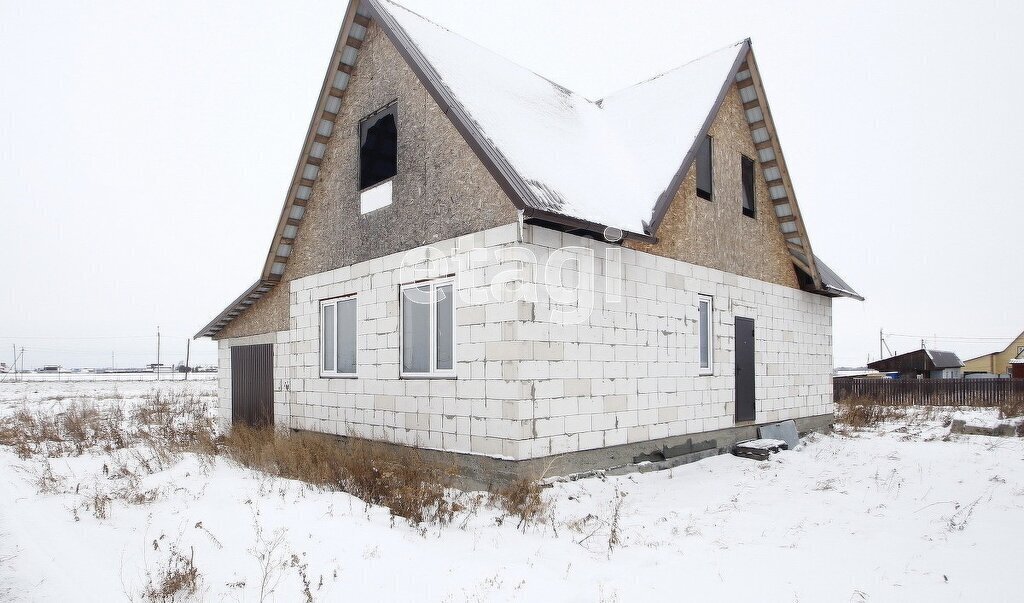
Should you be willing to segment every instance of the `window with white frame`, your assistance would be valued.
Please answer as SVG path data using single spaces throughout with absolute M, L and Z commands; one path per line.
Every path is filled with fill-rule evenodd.
M 320 339 L 321 361 L 320 372 L 323 377 L 354 377 L 356 373 L 356 300 L 355 296 L 321 301 L 320 308 Z
M 700 295 L 698 299 L 699 331 L 699 372 L 702 374 L 711 374 L 713 370 L 713 338 L 712 315 L 713 304 L 710 296 Z
M 455 375 L 455 308 L 454 281 L 450 278 L 435 281 L 405 285 L 401 288 L 401 372 L 403 376 L 418 377 L 450 377 Z

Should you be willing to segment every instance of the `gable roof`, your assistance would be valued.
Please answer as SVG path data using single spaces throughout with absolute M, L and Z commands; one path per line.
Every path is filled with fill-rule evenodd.
M 968 362 L 992 356 L 996 356 L 1005 354 L 1012 353 L 1012 358 L 1020 358 L 1024 357 L 1024 350 L 1017 352 L 1013 350 L 1014 346 L 1021 346 L 1024 342 L 1024 331 L 1023 331 L 1010 340 L 1008 344 L 1001 350 L 999 350 L 985 354 L 969 359 Z
M 599 100 L 589 100 L 452 32 L 389 0 L 350 0 L 262 275 L 257 283 L 196 335 L 212 336 L 281 279 L 286 266 L 353 69 L 371 18 L 378 24 L 526 220 L 549 222 L 601 234 L 608 228 L 619 230 L 625 237 L 653 241 L 662 220 L 731 86 L 738 86 L 780 228 L 795 266 L 807 275 L 807 288 L 823 295 L 862 298 L 829 269 L 827 283 L 819 272 L 819 261 L 811 249 L 774 128 L 749 40 L 742 41 Z
M 870 363 L 867 366 L 883 372 L 896 371 L 906 371 L 917 370 L 926 371 L 964 367 L 963 363 L 954 352 L 926 349 L 919 349 Z
M 370 1 L 396 38 L 396 44 L 409 50 L 412 60 L 423 70 L 446 105 L 459 109 L 456 115 L 499 162 L 502 174 L 515 190 L 514 196 L 527 208 L 584 220 L 636 234 L 647 234 L 657 200 L 666 191 L 713 109 L 724 86 L 748 44 L 733 45 L 652 79 L 594 102 L 546 79 L 402 7 L 385 0 Z

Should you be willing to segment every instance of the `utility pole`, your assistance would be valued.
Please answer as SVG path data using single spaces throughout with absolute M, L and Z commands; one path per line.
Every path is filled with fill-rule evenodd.
M 157 376 L 157 380 L 160 381 L 160 336 L 159 325 L 157 328 L 157 360 L 156 364 L 155 369 Z
M 12 370 L 14 373 L 14 381 L 17 381 L 18 364 L 18 360 L 17 349 L 16 344 L 12 344 L 13 353 L 14 353 L 13 359 Z
M 24 368 L 25 350 L 22 346 L 20 355 L 21 361 L 21 380 L 23 381 L 24 377 L 25 367 Z
M 190 370 L 190 339 L 186 339 L 186 352 L 185 371 L 185 375 L 184 379 L 187 381 L 189 376 Z
M 880 361 L 883 357 L 883 344 L 884 340 L 883 329 L 880 328 L 879 333 L 879 359 Z

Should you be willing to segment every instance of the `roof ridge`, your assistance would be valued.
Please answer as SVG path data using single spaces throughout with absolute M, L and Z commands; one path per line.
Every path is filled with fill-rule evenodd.
M 738 47 L 745 43 L 749 45 L 752 40 L 748 37 L 742 40 L 723 46 L 693 59 L 652 76 L 606 94 L 596 101 L 599 106 L 606 100 L 614 96 L 624 92 L 641 86 L 680 70 L 691 65 L 720 52 Z
M 564 92 L 586 101 L 591 104 L 598 105 L 597 101 L 591 100 L 582 94 L 571 89 L 515 61 L 487 46 L 473 40 L 441 24 L 436 21 L 393 0 L 376 0 L 380 2 L 389 4 L 406 12 L 446 32 L 463 40 L 500 59 L 541 79 Z

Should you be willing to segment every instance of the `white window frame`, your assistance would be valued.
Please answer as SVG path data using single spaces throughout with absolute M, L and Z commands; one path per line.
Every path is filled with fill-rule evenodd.
M 698 310 L 697 333 L 698 342 L 697 351 L 699 375 L 714 375 L 714 342 L 713 297 L 708 295 L 698 295 Z M 706 367 L 701 364 L 700 349 L 701 345 L 700 305 L 705 303 L 708 305 L 707 316 L 708 323 L 707 328 L 707 336 L 708 364 Z
M 430 378 L 456 378 L 458 338 L 457 337 L 458 326 L 456 320 L 457 297 L 455 280 L 453 276 L 438 279 L 414 282 L 401 285 L 399 293 L 399 362 L 400 376 L 407 379 Z M 425 372 L 409 372 L 404 369 L 404 342 L 403 338 L 405 314 L 404 310 L 405 290 L 419 288 L 430 285 L 429 320 L 429 370 Z M 436 307 L 437 301 L 437 288 L 450 284 L 452 288 L 452 368 L 440 370 L 436 369 L 437 361 L 436 327 L 437 315 Z
M 324 378 L 358 378 L 359 357 L 358 346 L 358 303 L 356 293 L 345 296 L 322 300 L 319 305 L 318 330 L 318 337 L 320 349 L 319 354 L 319 375 Z M 337 339 L 338 323 L 338 314 L 337 305 L 342 302 L 352 301 L 357 304 L 357 313 L 355 341 L 356 363 L 354 372 L 339 372 L 337 359 L 338 343 Z M 335 325 L 332 334 L 334 338 L 334 370 L 329 371 L 324 369 L 326 347 L 324 339 L 324 307 L 334 306 Z

